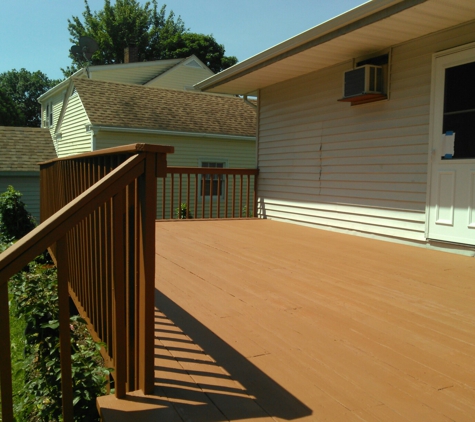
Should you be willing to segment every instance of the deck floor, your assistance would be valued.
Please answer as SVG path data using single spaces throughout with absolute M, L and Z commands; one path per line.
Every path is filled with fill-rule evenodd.
M 268 220 L 236 220 L 232 221 L 189 221 L 157 223 L 156 300 L 156 396 L 139 402 L 145 406 L 151 403 L 161 408 L 161 418 L 149 420 L 188 421 L 372 421 L 471 421 L 475 421 L 475 258 L 325 231 Z

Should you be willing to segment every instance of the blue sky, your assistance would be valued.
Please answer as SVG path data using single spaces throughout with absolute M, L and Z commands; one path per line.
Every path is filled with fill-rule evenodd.
M 166 3 L 168 12 L 172 10 L 183 19 L 185 26 L 193 32 L 208 34 L 212 34 L 219 43 L 225 46 L 227 55 L 235 56 L 242 61 L 306 30 L 362 4 L 365 0 L 180 0 L 158 1 L 159 6 Z M 0 0 L 0 40 L 1 44 L 0 73 L 14 69 L 25 68 L 30 71 L 42 70 L 49 78 L 62 78 L 61 67 L 65 68 L 70 62 L 68 54 L 71 45 L 67 28 L 67 19 L 76 16 L 82 17 L 84 6 L 84 0 Z M 92 11 L 103 9 L 104 0 L 88 0 Z

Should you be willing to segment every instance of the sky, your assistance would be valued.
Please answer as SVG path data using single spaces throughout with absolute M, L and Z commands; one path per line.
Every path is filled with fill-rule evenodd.
M 364 3 L 365 0 L 177 0 L 158 1 L 159 8 L 163 4 L 167 4 L 167 13 L 173 10 L 176 16 L 181 16 L 186 28 L 195 33 L 212 34 L 217 42 L 224 45 L 227 56 L 235 56 L 242 61 L 309 29 Z M 81 18 L 84 10 L 84 0 L 0 0 L 0 73 L 15 69 L 24 68 L 32 72 L 39 70 L 52 79 L 64 78 L 60 68 L 66 68 L 71 62 L 68 56 L 71 45 L 68 29 L 68 19 L 75 15 Z M 104 5 L 104 0 L 88 0 L 91 11 L 101 10 Z

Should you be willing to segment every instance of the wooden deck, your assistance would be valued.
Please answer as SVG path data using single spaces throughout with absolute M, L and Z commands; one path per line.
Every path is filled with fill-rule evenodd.
M 117 411 L 118 401 L 112 396 L 101 404 L 104 414 L 117 422 L 127 413 L 138 421 L 271 421 L 288 420 L 311 421 L 415 421 L 475 421 L 475 259 L 467 257 L 266 220 L 218 221 L 181 221 L 157 223 L 156 312 L 156 387 L 155 396 L 129 395 L 129 400 L 123 400 L 125 413 Z

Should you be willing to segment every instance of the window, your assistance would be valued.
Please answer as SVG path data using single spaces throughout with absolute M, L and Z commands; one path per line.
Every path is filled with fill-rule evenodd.
M 217 197 L 219 192 L 219 196 L 224 198 L 225 186 L 225 182 L 224 175 L 212 174 L 206 174 L 201 177 L 200 196 L 209 197 L 211 190 L 213 197 Z M 203 161 L 201 163 L 201 167 L 208 168 L 225 168 L 225 162 L 217 162 Z
M 49 127 L 52 127 L 53 125 L 53 104 L 52 101 L 49 105 L 49 112 L 48 117 L 49 123 Z
M 44 120 L 44 127 L 52 127 L 53 125 L 53 106 L 52 102 L 48 102 L 46 105 L 45 115 Z
M 475 85 L 473 82 L 473 75 L 475 75 L 475 61 L 458 66 L 447 68 L 445 72 L 445 89 L 444 104 L 443 133 L 450 131 L 455 132 L 454 154 L 453 158 L 475 158 L 475 137 L 474 133 L 475 107 Z

